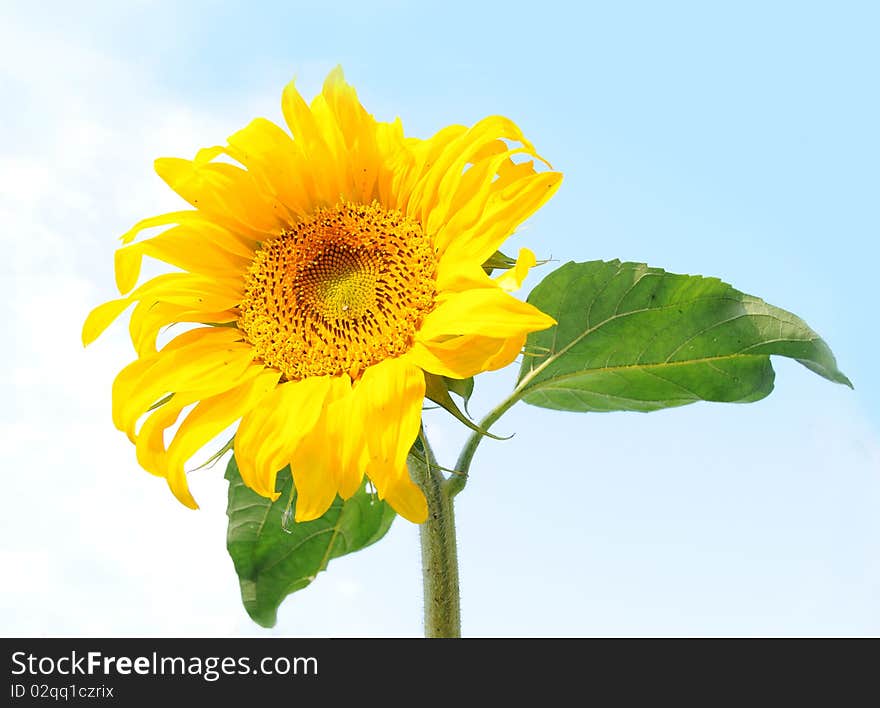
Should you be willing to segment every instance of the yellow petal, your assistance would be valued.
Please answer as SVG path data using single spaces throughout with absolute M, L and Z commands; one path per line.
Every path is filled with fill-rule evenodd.
M 495 370 L 511 362 L 521 350 L 524 339 L 524 335 L 506 339 L 494 338 L 477 335 L 463 335 L 441 342 L 415 342 L 413 346 L 404 356 L 415 365 L 428 372 L 452 378 L 467 378 L 484 371 Z M 507 354 L 513 349 L 513 354 Z
M 524 220 L 544 204 L 555 192 L 562 180 L 561 172 L 542 172 L 524 177 L 500 189 L 493 190 L 482 209 L 479 218 L 471 224 L 451 219 L 437 235 L 435 240 L 443 255 L 461 259 L 469 259 L 481 264 L 490 257 Z
M 320 169 L 311 169 L 306 172 L 314 180 L 315 206 L 331 206 L 335 204 L 344 190 L 340 177 L 337 159 L 325 141 L 323 133 L 312 111 L 297 90 L 292 81 L 285 89 L 282 95 L 282 111 L 295 142 L 311 165 L 321 165 Z
M 134 244 L 118 249 L 114 254 L 114 270 L 117 287 L 120 293 L 124 295 L 134 288 L 139 277 L 142 261 L 143 250 L 140 244 Z
M 376 144 L 380 166 L 377 175 L 377 183 L 376 188 L 378 201 L 385 207 L 391 209 L 401 207 L 397 195 L 402 194 L 401 182 L 411 172 L 414 162 L 413 156 L 406 146 L 402 124 L 399 118 L 390 123 L 376 122 Z
M 154 403 L 169 393 L 184 391 L 196 392 L 206 397 L 223 392 L 237 385 L 251 365 L 254 354 L 251 345 L 238 341 L 241 334 L 231 328 L 198 328 L 181 335 L 155 355 L 134 362 L 120 372 L 113 384 L 113 419 L 116 427 L 132 437 L 138 418 Z
M 150 307 L 160 302 L 181 306 L 186 311 L 203 311 L 207 313 L 214 313 L 228 310 L 238 306 L 241 299 L 243 280 L 239 278 L 204 277 L 187 273 L 168 273 L 149 280 L 124 298 L 113 300 L 98 306 L 89 314 L 83 326 L 82 335 L 83 344 L 87 345 L 93 341 L 133 302 L 140 300 Z M 208 317 L 198 321 L 212 321 Z
M 282 111 L 293 137 L 306 151 L 327 149 L 320 129 L 308 105 L 296 88 L 295 82 L 291 81 L 285 88 L 282 94 Z
M 312 434 L 298 444 L 291 467 L 294 482 L 296 489 L 295 522 L 310 521 L 320 517 L 329 509 L 337 494 L 337 487 L 332 469 L 328 466 L 326 441 Z
M 366 472 L 374 484 L 380 497 L 384 499 L 390 495 L 389 504 L 400 502 L 403 506 L 398 511 L 402 514 L 411 512 L 412 494 L 407 492 L 409 479 L 406 463 L 406 457 L 418 433 L 425 390 L 424 376 L 421 370 L 403 358 L 385 360 L 367 369 L 354 389 L 356 414 L 351 423 L 361 425 L 370 452 Z
M 329 430 L 335 433 L 333 440 L 338 449 L 338 459 L 336 473 L 336 482 L 339 495 L 344 499 L 350 498 L 360 487 L 369 457 L 368 447 L 362 426 L 352 423 L 356 414 L 355 398 L 349 384 L 349 390 L 341 397 L 332 403 L 328 410 Z
M 338 128 L 338 139 L 342 144 L 336 149 L 343 151 L 349 168 L 346 183 L 347 197 L 354 202 L 369 203 L 378 196 L 377 181 L 380 177 L 380 171 L 388 172 L 379 153 L 377 121 L 362 106 L 353 87 L 345 81 L 341 67 L 337 67 L 328 76 L 324 84 L 321 101 L 316 101 L 312 111 L 320 110 L 324 105 Z
M 140 382 L 144 376 L 157 363 L 157 356 L 137 359 L 126 366 L 117 374 L 112 385 L 112 418 L 116 428 L 125 431 L 131 442 L 136 442 L 133 424 L 129 427 L 123 425 L 122 408 L 124 404 L 138 388 Z
M 499 138 L 506 138 L 523 143 L 527 148 L 531 148 L 519 129 L 512 121 L 500 116 L 490 116 L 480 121 L 447 145 L 432 163 L 413 191 L 412 200 L 418 207 L 415 213 L 410 206 L 410 215 L 415 215 L 430 229 L 439 225 L 428 218 L 440 201 L 441 194 L 445 191 L 454 191 L 454 186 L 447 186 L 444 191 L 441 187 L 442 183 L 458 182 L 466 164 L 472 161 L 483 149 L 487 143 L 493 143 Z
M 131 303 L 131 298 L 122 298 L 120 299 L 112 300 L 102 304 L 93 309 L 87 317 L 82 330 L 82 341 L 84 346 L 87 346 L 97 339 L 106 329 Z
M 434 234 L 435 243 L 439 253 L 443 254 L 450 243 L 460 234 L 474 227 L 482 216 L 491 200 L 509 185 L 516 181 L 536 174 L 533 160 L 520 163 L 513 163 L 512 156 L 528 151 L 523 148 L 507 151 L 485 159 L 471 166 L 462 177 L 461 183 L 444 212 L 444 218 L 440 221 Z
M 156 353 L 156 340 L 161 329 L 179 323 L 191 323 L 214 324 L 234 322 L 238 317 L 238 312 L 233 309 L 210 312 L 192 308 L 188 306 L 162 302 L 143 301 L 138 304 L 133 311 L 130 319 L 129 330 L 131 341 L 139 357 L 149 356 Z
M 445 254 L 440 258 L 437 268 L 437 289 L 439 293 L 443 294 L 487 287 L 498 288 L 498 283 L 489 276 L 482 268 L 482 263 L 477 262 L 470 258 L 462 260 Z
M 195 453 L 233 423 L 252 409 L 276 387 L 280 373 L 269 369 L 265 369 L 244 383 L 219 395 L 202 400 L 186 417 L 169 445 L 165 462 L 165 472 L 170 488 L 181 501 L 189 495 L 184 465 Z
M 261 191 L 253 179 L 245 170 L 229 164 L 206 162 L 198 157 L 193 161 L 177 158 L 160 158 L 155 161 L 155 170 L 170 187 L 192 205 L 223 226 L 261 240 L 268 234 L 276 233 L 284 228 L 283 212 L 277 200 L 270 195 Z
M 504 367 L 513 362 L 518 355 L 522 352 L 526 341 L 526 335 L 522 334 L 504 340 L 503 346 L 499 349 L 497 353 L 486 362 L 486 371 L 493 371 Z
M 527 160 L 520 162 L 515 162 L 512 160 L 506 160 L 499 166 L 497 179 L 493 183 L 493 187 L 499 190 L 503 189 L 519 180 L 533 175 L 537 173 L 534 160 Z M 542 162 L 548 168 L 553 169 L 544 159 L 536 155 L 535 157 Z
M 228 154 L 245 166 L 264 189 L 276 195 L 291 213 L 303 217 L 312 211 L 315 194 L 314 181 L 310 175 L 310 166 L 300 147 L 280 127 L 265 119 L 259 118 L 252 121 L 248 126 L 229 137 Z
M 528 152 L 527 148 L 515 148 L 511 150 L 503 140 L 494 140 L 485 144 L 482 150 L 476 153 L 471 160 L 472 164 L 467 167 L 456 182 L 454 191 L 440 195 L 440 201 L 444 206 L 446 216 L 445 221 L 462 210 L 464 206 L 472 203 L 478 194 L 483 193 L 487 196 L 502 174 L 512 162 L 512 156 Z
M 444 226 L 454 217 L 459 225 L 472 224 L 477 220 L 490 195 L 501 188 L 497 183 L 503 170 L 513 163 L 511 157 L 522 154 L 535 155 L 530 148 L 513 148 L 481 159 L 477 156 L 470 157 L 468 161 L 474 163 L 465 169 L 466 160 L 460 160 L 444 178 L 438 188 L 436 204 L 427 218 L 426 223 L 427 232 L 438 235 L 438 246 L 442 252 L 445 248 Z M 483 151 L 501 141 L 494 141 L 484 145 Z
M 450 144 L 466 132 L 467 127 L 459 125 L 451 125 L 442 129 L 429 139 L 425 140 L 411 139 L 405 142 L 411 158 L 398 167 L 398 173 L 395 177 L 393 185 L 394 202 L 393 207 L 414 218 L 420 218 L 422 191 L 417 191 L 418 186 L 425 178 Z
M 175 395 L 167 402 L 150 413 L 145 419 L 136 438 L 136 454 L 138 462 L 145 470 L 154 475 L 165 477 L 167 468 L 166 461 L 167 452 L 165 444 L 165 431 L 177 421 L 183 409 L 194 402 L 194 398 Z
M 242 255 L 236 251 L 241 251 L 241 242 L 226 231 L 218 227 L 212 229 L 203 227 L 178 226 L 164 232 L 158 236 L 118 249 L 114 255 L 116 281 L 120 293 L 125 294 L 134 287 L 139 275 L 143 256 L 149 256 L 191 272 L 209 276 L 228 277 L 232 274 L 243 274 L 253 259 L 253 249 Z
M 366 369 L 362 377 L 354 389 L 357 405 L 357 410 L 366 438 L 372 462 L 387 464 L 397 469 L 403 465 L 409 450 L 418 433 L 425 388 L 424 378 L 420 370 L 402 358 L 384 360 Z
M 319 416 L 312 430 L 297 443 L 290 457 L 290 465 L 296 490 L 295 520 L 299 522 L 312 520 L 323 515 L 335 499 L 339 488 L 340 452 L 340 435 L 345 433 L 346 423 L 330 417 L 333 403 L 351 395 L 351 386 L 348 376 L 330 377 Z
M 139 356 L 154 353 L 157 334 L 162 327 L 179 322 L 192 322 L 216 324 L 236 321 L 238 317 L 237 307 L 241 298 L 240 283 L 229 282 L 219 278 L 206 278 L 183 273 L 172 273 L 152 279 L 135 290 L 126 300 L 130 302 L 140 299 L 131 316 L 129 330 L 132 342 Z
M 275 480 L 277 474 L 289 461 L 300 440 L 312 430 L 318 419 L 330 387 L 330 377 L 325 376 L 284 383 L 278 386 L 244 417 L 235 436 L 234 449 L 240 472 L 245 484 L 263 496 L 276 499 Z
M 177 224 L 191 223 L 201 221 L 204 217 L 197 211 L 189 211 L 178 211 L 150 217 L 139 221 L 129 230 L 120 237 L 123 244 L 127 244 L 133 241 L 140 231 L 158 226 Z
M 503 272 L 496 280 L 499 286 L 504 290 L 508 292 L 512 292 L 517 290 L 522 287 L 523 282 L 527 276 L 530 269 L 535 266 L 537 262 L 535 255 L 530 249 L 523 247 L 519 251 L 516 263 L 513 267 Z
M 420 488 L 407 476 L 400 475 L 390 487 L 385 490 L 384 500 L 399 514 L 411 522 L 418 524 L 424 523 L 428 516 L 428 510 L 426 498 Z
M 470 290 L 452 294 L 425 317 L 417 336 L 418 341 L 426 342 L 445 335 L 479 334 L 497 338 L 506 338 L 545 329 L 555 324 L 555 320 L 528 303 L 520 301 L 499 289 L 486 288 Z
M 159 301 L 186 306 L 207 311 L 215 311 L 227 309 L 237 306 L 240 302 L 244 285 L 243 279 L 239 277 L 208 277 L 187 273 L 176 272 L 158 276 L 144 283 L 129 295 L 129 299 L 153 302 Z
M 315 431 L 298 442 L 290 463 L 293 479 L 296 490 L 295 522 L 310 521 L 320 517 L 328 510 L 336 497 L 338 489 L 331 459 L 328 459 L 328 441 L 325 437 Z
M 358 99 L 355 89 L 345 81 L 344 74 L 340 66 L 336 66 L 327 76 L 323 85 L 320 104 L 324 106 L 333 117 L 333 124 L 336 129 L 332 131 L 322 125 L 326 141 L 329 145 L 339 140 L 338 150 L 355 148 L 364 137 L 375 140 L 375 126 Z M 366 131 L 371 131 L 373 136 L 366 135 Z M 317 98 L 313 103 L 318 104 Z

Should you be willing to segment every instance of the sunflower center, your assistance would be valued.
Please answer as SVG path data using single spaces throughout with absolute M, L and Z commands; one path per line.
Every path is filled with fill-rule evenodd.
M 362 316 L 375 305 L 378 270 L 376 260 L 362 249 L 342 249 L 328 250 L 307 266 L 299 276 L 300 285 L 302 294 L 325 319 L 338 320 L 338 319 L 355 320 Z
M 356 379 L 369 365 L 404 354 L 410 347 L 422 319 L 434 306 L 436 259 L 432 244 L 419 223 L 375 203 L 368 205 L 343 204 L 319 211 L 262 245 L 247 273 L 238 326 L 266 364 L 278 368 L 288 380 L 346 373 Z

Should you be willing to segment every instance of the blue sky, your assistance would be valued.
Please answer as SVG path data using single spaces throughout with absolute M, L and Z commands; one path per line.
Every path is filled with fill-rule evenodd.
M 702 404 L 651 414 L 575 415 L 517 406 L 497 426 L 514 440 L 483 443 L 458 506 L 466 635 L 877 635 L 880 630 L 880 423 L 875 294 L 880 150 L 876 30 L 880 16 L 875 3 L 362 3 L 143 3 L 5 3 L 0 31 L 0 129 L 0 230 L 8 255 L 2 273 L 11 290 L 7 320 L 12 344 L 0 353 L 5 406 L 0 416 L 7 453 L 0 558 L 17 582 L 0 590 L 0 632 L 5 634 L 142 635 L 268 634 L 246 619 L 225 547 L 225 487 L 219 467 L 192 477 L 203 510 L 193 513 L 177 505 L 163 483 L 138 470 L 130 444 L 110 424 L 109 386 L 114 374 L 132 355 L 121 326 L 84 353 L 78 343 L 79 325 L 88 308 L 113 295 L 112 254 L 116 236 L 141 217 L 177 207 L 176 199 L 152 173 L 152 159 L 217 143 L 257 115 L 280 120 L 280 90 L 293 75 L 305 95 L 313 95 L 330 68 L 340 63 L 365 104 L 380 120 L 400 116 L 408 133 L 419 136 L 495 113 L 509 115 L 566 178 L 560 191 L 514 238 L 559 261 L 622 258 L 681 272 L 714 275 L 803 317 L 830 344 L 856 391 L 825 382 L 793 362 L 777 361 L 777 389 L 767 400 L 749 405 Z M 418 635 L 422 629 L 417 529 L 399 520 L 381 544 L 335 563 L 311 587 L 286 601 L 272 635 Z M 480 381 L 471 411 L 486 411 L 512 386 L 513 370 Z M 434 414 L 428 430 L 449 464 L 463 436 L 453 422 Z

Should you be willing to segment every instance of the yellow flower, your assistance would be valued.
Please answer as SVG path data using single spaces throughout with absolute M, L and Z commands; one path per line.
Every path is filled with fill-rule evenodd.
M 115 256 L 116 283 L 123 297 L 97 306 L 83 326 L 83 344 L 90 343 L 133 302 L 129 331 L 138 357 L 121 371 L 113 384 L 113 421 L 136 446 L 137 460 L 148 472 L 165 477 L 178 500 L 195 509 L 183 466 L 200 448 L 239 420 L 233 448 L 244 483 L 274 500 L 276 473 L 290 463 L 297 494 L 296 521 L 321 517 L 335 498 L 353 495 L 366 473 L 378 492 L 398 513 L 419 524 L 427 515 L 426 499 L 408 475 L 406 456 L 418 433 L 425 390 L 424 371 L 460 379 L 509 364 L 521 350 L 527 333 L 552 326 L 554 320 L 506 292 L 520 285 L 535 256 L 522 248 L 517 266 L 496 282 L 481 267 L 517 226 L 553 194 L 562 179 L 558 172 L 535 170 L 533 147 L 510 120 L 492 115 L 469 128 L 453 124 L 426 140 L 404 137 L 401 122 L 376 122 L 336 68 L 309 107 L 291 83 L 282 94 L 283 113 L 293 137 L 272 122 L 258 118 L 228 139 L 228 145 L 201 149 L 193 160 L 162 158 L 154 163 L 159 176 L 194 208 L 145 219 L 124 235 Z M 159 259 L 179 269 L 136 286 L 143 256 Z M 157 351 L 158 330 L 175 323 L 193 324 Z M 139 231 L 156 226 L 172 226 L 155 237 L 134 241 Z M 186 414 L 167 448 L 164 432 Z

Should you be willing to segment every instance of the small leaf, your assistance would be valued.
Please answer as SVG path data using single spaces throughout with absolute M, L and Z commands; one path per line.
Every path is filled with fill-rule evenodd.
M 516 263 L 516 259 L 506 255 L 499 251 L 497 251 L 485 261 L 482 266 L 485 272 L 490 276 L 495 269 L 506 270 L 512 268 Z
M 227 547 L 239 579 L 243 604 L 251 618 L 263 627 L 273 627 L 277 618 L 277 609 L 286 596 L 309 585 L 332 559 L 361 549 L 381 539 L 388 530 L 396 515 L 390 506 L 367 493 L 364 486 L 348 500 L 337 498 L 325 515 L 313 521 L 283 525 L 282 520 L 293 490 L 290 471 L 288 467 L 277 475 L 276 490 L 282 493 L 275 503 L 243 485 L 234 456 L 230 461 L 225 475 L 229 483 L 227 514 L 229 518 Z
M 454 393 L 461 397 L 465 408 L 465 412 L 469 415 L 468 408 L 468 404 L 474 389 L 474 377 L 470 377 L 466 379 L 455 379 L 443 376 L 443 379 L 449 392 Z
M 175 393 L 169 393 L 157 401 L 147 409 L 147 413 L 148 412 L 152 411 L 162 406 L 170 401 L 173 397 Z
M 225 453 L 233 449 L 234 439 L 234 435 L 224 445 L 224 446 L 210 456 L 205 462 L 191 470 L 192 471 L 202 470 L 203 469 L 212 467 Z
M 494 270 L 508 270 L 517 265 L 517 259 L 506 255 L 499 251 L 497 251 L 482 264 L 482 268 L 488 275 L 492 275 Z M 543 260 L 536 260 L 534 265 L 541 266 L 549 262 L 548 258 Z
M 569 262 L 549 275 L 532 292 L 528 301 L 557 320 L 558 326 L 529 335 L 525 349 L 534 355 L 523 358 L 518 387 L 525 402 L 547 408 L 576 411 L 650 411 L 699 401 L 751 402 L 763 398 L 773 390 L 774 375 L 769 355 L 789 356 L 828 380 L 851 386 L 825 342 L 799 317 L 741 292 L 715 278 L 673 274 L 643 264 L 597 261 L 582 263 Z
M 471 421 L 457 406 L 449 394 L 445 377 L 425 372 L 426 391 L 425 396 L 430 400 L 436 403 L 452 414 L 453 416 L 472 430 L 488 437 L 498 440 L 504 440 L 510 438 L 499 437 L 484 430 Z

